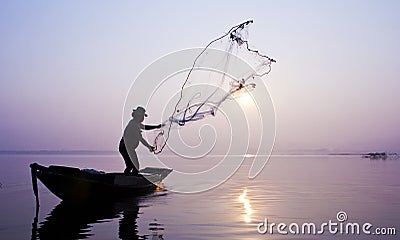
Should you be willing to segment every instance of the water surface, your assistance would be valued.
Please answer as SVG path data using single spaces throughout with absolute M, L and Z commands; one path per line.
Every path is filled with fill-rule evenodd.
M 273 237 L 268 234 L 262 235 L 257 232 L 257 224 L 267 218 L 269 222 L 282 223 L 296 223 L 313 222 L 317 224 L 331 220 L 337 222 L 336 215 L 339 211 L 346 211 L 349 221 L 362 223 L 369 222 L 378 227 L 393 227 L 400 231 L 400 189 L 399 174 L 400 160 L 374 160 L 364 159 L 359 156 L 273 156 L 257 179 L 249 180 L 247 176 L 252 158 L 247 158 L 243 165 L 233 177 L 217 188 L 198 194 L 179 194 L 166 190 L 138 198 L 132 198 L 105 204 L 100 202 L 81 206 L 73 206 L 61 201 L 39 183 L 40 207 L 39 218 L 35 219 L 35 203 L 31 185 L 29 164 L 34 161 L 44 165 L 59 164 L 84 168 L 94 168 L 106 171 L 123 171 L 123 162 L 118 155 L 105 154 L 101 155 L 28 155 L 2 154 L 0 160 L 4 167 L 0 169 L 0 181 L 2 185 L 0 192 L 0 239 L 7 239 L 197 239 L 391 239 L 398 239 L 398 236 L 332 235 L 328 231 L 323 235 L 280 235 L 274 231 Z M 201 161 L 191 161 L 192 165 L 201 165 Z M 167 189 L 170 183 L 167 177 L 165 184 Z

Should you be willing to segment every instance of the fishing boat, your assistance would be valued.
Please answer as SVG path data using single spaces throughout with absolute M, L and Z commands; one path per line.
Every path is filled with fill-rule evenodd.
M 388 154 L 385 152 L 373 152 L 369 153 L 365 154 L 364 153 L 363 158 L 367 158 L 375 160 L 376 159 L 381 159 L 386 160 L 388 158 Z
M 36 197 L 37 204 L 39 204 L 38 200 L 37 179 L 39 179 L 51 192 L 64 201 L 82 201 L 94 199 L 100 200 L 111 199 L 147 194 L 155 190 L 167 176 L 171 173 L 172 169 L 147 167 L 141 170 L 139 176 L 128 175 L 121 173 L 106 173 L 102 171 L 98 171 L 93 169 L 81 169 L 72 167 L 60 166 L 51 166 L 47 167 L 34 163 L 30 165 L 31 169 L 32 181 L 34 193 Z

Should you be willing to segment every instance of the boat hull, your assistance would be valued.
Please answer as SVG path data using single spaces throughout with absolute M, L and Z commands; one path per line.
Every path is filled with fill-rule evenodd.
M 76 168 L 60 166 L 52 166 L 46 167 L 35 163 L 31 165 L 32 173 L 54 194 L 61 199 L 67 201 L 103 200 L 120 198 L 147 194 L 155 190 L 160 182 L 173 170 L 160 168 L 146 168 L 142 170 L 140 176 L 128 176 L 122 173 L 107 173 L 95 171 L 87 171 Z

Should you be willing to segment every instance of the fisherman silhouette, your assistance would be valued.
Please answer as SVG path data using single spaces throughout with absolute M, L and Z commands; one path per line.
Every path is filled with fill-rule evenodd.
M 154 151 L 154 147 L 149 144 L 143 137 L 140 130 L 150 130 L 163 127 L 163 124 L 155 125 L 146 125 L 142 124 L 142 123 L 147 115 L 143 107 L 140 106 L 132 110 L 132 118 L 126 127 L 124 131 L 123 136 L 120 141 L 119 147 L 119 151 L 123 158 L 125 162 L 126 168 L 124 171 L 125 174 L 134 175 L 139 175 L 139 163 L 137 155 L 135 150 L 138 146 L 140 142 L 145 146 L 152 152 Z

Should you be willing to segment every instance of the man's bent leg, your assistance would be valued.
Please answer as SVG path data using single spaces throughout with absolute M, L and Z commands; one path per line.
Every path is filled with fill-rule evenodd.
M 135 168 L 131 160 L 127 150 L 124 142 L 122 138 L 119 145 L 119 151 L 123 158 L 126 166 L 126 169 L 124 171 L 125 174 L 129 174 L 132 170 L 133 169 Z
M 139 171 L 139 163 L 137 155 L 135 149 L 133 152 L 132 150 L 130 155 L 131 161 L 132 165 L 133 163 L 133 168 L 132 172 L 134 175 L 138 175 Z

